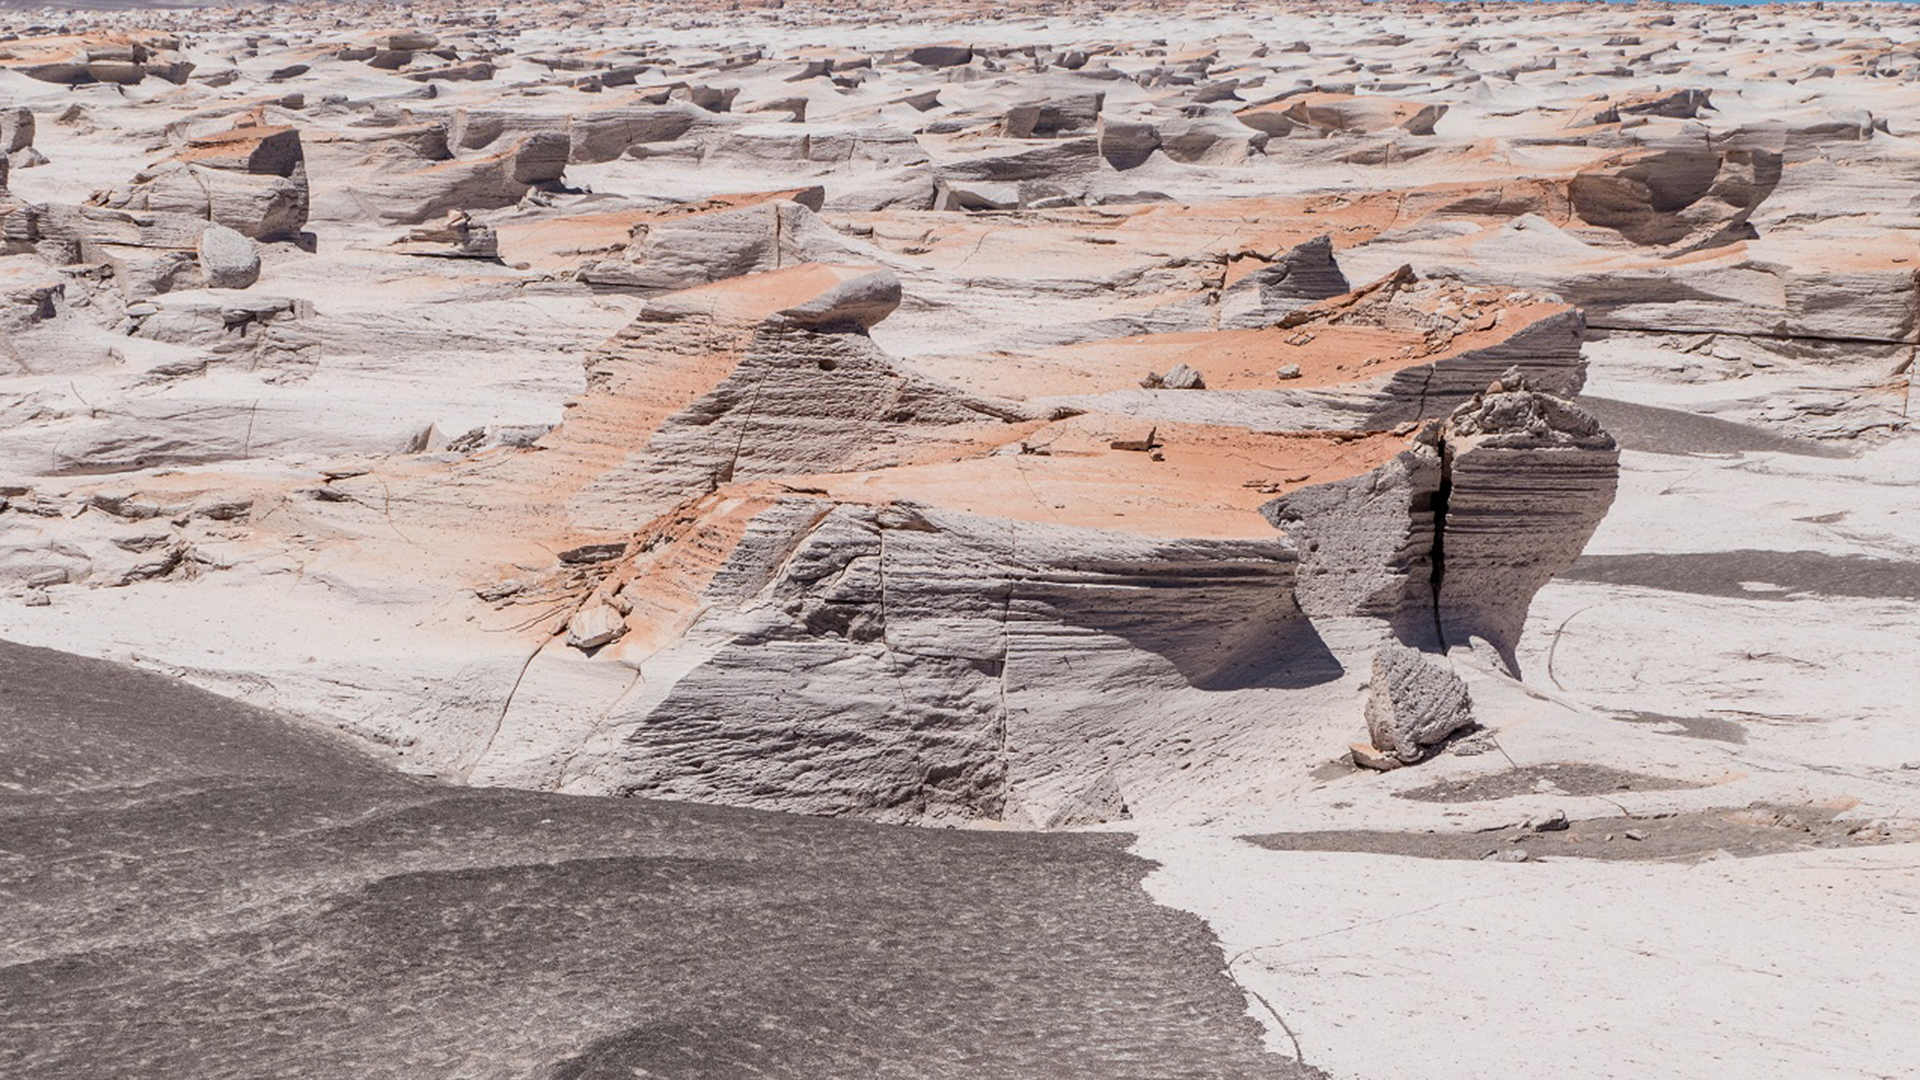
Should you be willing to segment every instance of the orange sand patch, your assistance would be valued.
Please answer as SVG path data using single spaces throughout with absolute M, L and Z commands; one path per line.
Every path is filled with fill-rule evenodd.
M 692 202 L 667 206 L 499 222 L 495 226 L 502 259 L 510 263 L 527 263 L 535 268 L 546 269 L 576 265 L 585 257 L 603 257 L 624 252 L 636 227 L 741 207 L 795 198 L 805 188 L 778 191 L 726 194 Z
M 874 504 L 900 500 L 1018 521 L 1113 529 L 1157 537 L 1260 538 L 1275 535 L 1257 508 L 1281 493 L 1362 474 L 1392 458 L 1406 446 L 1406 438 L 1389 434 L 1279 434 L 1208 425 L 1166 424 L 1104 414 L 1087 414 L 1042 427 L 1023 441 L 1031 453 L 1007 452 L 971 459 L 846 474 L 791 478 L 790 489 L 816 489 L 839 501 Z M 1144 451 L 1112 449 L 1115 440 L 1145 441 L 1151 432 L 1163 461 Z
M 1148 373 L 1163 374 L 1182 362 L 1202 372 L 1209 390 L 1259 390 L 1316 388 L 1359 382 L 1500 343 L 1531 324 L 1566 311 L 1565 305 L 1537 302 L 1491 311 L 1450 338 L 1412 326 L 1378 326 L 1315 322 L 1292 327 L 1133 336 L 1064 346 L 1031 355 L 999 354 L 982 357 L 942 357 L 922 364 L 929 374 L 982 393 L 1008 394 L 1012 388 L 1025 398 L 1096 394 L 1137 388 Z M 1300 367 L 1300 377 L 1282 381 L 1275 372 L 1288 364 Z

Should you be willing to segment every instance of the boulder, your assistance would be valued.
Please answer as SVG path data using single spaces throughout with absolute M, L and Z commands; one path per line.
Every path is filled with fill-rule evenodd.
M 1270 136 L 1285 136 L 1293 130 L 1295 122 L 1286 114 L 1292 103 L 1286 98 L 1277 101 L 1251 106 L 1239 110 L 1233 115 L 1243 124 Z
M 1372 747 L 1407 765 L 1421 761 L 1450 736 L 1473 725 L 1472 703 L 1466 684 L 1458 675 L 1405 645 L 1389 644 L 1378 650 L 1374 656 L 1365 712 Z
M 291 127 L 265 125 L 256 118 L 230 130 L 191 139 L 184 150 L 139 172 L 127 186 L 96 194 L 91 202 L 114 209 L 182 214 L 225 225 L 247 236 L 264 241 L 296 239 L 308 220 L 309 197 L 300 133 Z
M 234 230 L 218 224 L 212 224 L 202 233 L 197 244 L 197 255 L 205 285 L 210 288 L 243 289 L 250 287 L 259 279 L 261 259 L 256 242 Z
M 1085 133 L 1097 127 L 1106 96 L 1103 92 L 1065 96 L 1011 106 L 1002 117 L 1001 134 L 1013 138 L 1051 138 Z
M 634 106 L 574 114 L 570 123 L 544 125 L 549 129 L 567 130 L 570 140 L 569 160 L 574 163 L 596 163 L 616 160 L 626 154 L 631 147 L 647 144 L 676 142 L 701 123 L 712 122 L 710 112 L 683 102 L 656 106 Z M 456 123 L 455 144 L 462 147 L 482 145 L 466 127 Z M 470 125 L 480 123 L 477 117 Z
M 1175 390 L 1198 390 L 1206 388 L 1205 379 L 1199 371 L 1185 363 L 1179 363 L 1157 380 L 1161 388 Z

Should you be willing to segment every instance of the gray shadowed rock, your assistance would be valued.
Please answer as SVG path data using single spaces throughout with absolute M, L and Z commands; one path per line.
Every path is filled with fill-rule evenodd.
M 1408 765 L 1426 758 L 1432 748 L 1473 723 L 1471 698 L 1465 683 L 1457 674 L 1430 661 L 1424 654 L 1402 645 L 1388 644 L 1375 653 L 1365 714 L 1373 747 Z
M 1097 151 L 1107 163 L 1116 169 L 1125 170 L 1143 165 L 1161 145 L 1160 131 L 1151 123 L 1116 119 L 1102 114 L 1096 124 Z
M 934 67 L 947 67 L 964 65 L 972 61 L 974 53 L 970 46 L 957 44 L 935 44 L 916 47 L 907 52 L 907 59 L 913 63 Z
M 218 224 L 212 224 L 202 233 L 197 244 L 197 255 L 206 286 L 211 288 L 244 289 L 256 283 L 260 275 L 261 261 L 258 247 L 254 241 L 234 230 Z
M 23 106 L 0 110 L 0 151 L 9 154 L 32 145 L 36 129 L 33 113 Z

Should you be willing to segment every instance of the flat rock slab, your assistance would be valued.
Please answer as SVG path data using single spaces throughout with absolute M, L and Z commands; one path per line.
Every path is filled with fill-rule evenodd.
M 114 664 L 1 643 L 0 828 L 0 1074 L 50 1080 L 108 1075 L 252 1079 L 290 1068 L 307 1077 L 1140 1077 L 1296 1077 L 1319 1075 L 1265 1054 L 1240 992 L 1220 972 L 1221 952 L 1198 918 L 1154 905 L 1138 885 L 1151 864 L 1124 853 L 1124 837 L 914 830 L 693 805 L 454 788 L 413 781 L 269 714 Z

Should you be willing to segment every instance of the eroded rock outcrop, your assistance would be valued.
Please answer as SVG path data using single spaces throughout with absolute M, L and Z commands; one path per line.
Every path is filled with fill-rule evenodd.
M 1612 229 L 1633 243 L 1646 246 L 1705 245 L 1745 236 L 1740 230 L 1779 184 L 1782 173 L 1781 156 L 1765 149 L 1703 149 L 1642 151 L 1624 155 L 1574 177 L 1569 188 L 1573 209 L 1585 223 Z
M 268 241 L 297 239 L 307 222 L 309 197 L 299 132 L 292 127 L 268 125 L 256 118 L 231 129 L 190 139 L 184 150 L 139 172 L 127 186 L 96 194 L 93 203 L 112 209 L 180 214 L 226 226 L 254 240 Z
M 1509 665 L 1532 594 L 1552 576 L 1572 564 L 1614 500 L 1619 448 L 1593 419 L 1565 398 L 1531 388 L 1526 378 L 1513 370 L 1440 421 L 1424 426 L 1413 446 L 1373 474 L 1277 498 L 1262 510 L 1278 526 L 1306 539 L 1300 586 L 1303 608 L 1316 615 L 1365 614 L 1390 619 L 1403 639 L 1442 649 L 1485 641 Z
M 1494 108 L 1458 72 L 1403 89 L 1330 70 L 1294 78 L 1250 41 L 1179 50 L 1135 44 L 704 52 L 662 42 L 593 54 L 437 22 L 429 29 L 214 46 L 154 134 L 171 154 L 80 207 L 52 199 L 38 169 L 1 208 L 23 390 L 7 402 L 0 461 L 36 480 L 33 521 L 0 554 L 37 600 L 137 587 L 192 605 L 195 585 L 328 590 L 288 616 L 320 625 L 265 633 L 256 666 L 285 701 L 387 747 L 412 768 L 481 783 L 709 800 L 901 821 L 993 820 L 1061 828 L 1248 791 L 1322 747 L 1383 641 L 1511 652 L 1534 591 L 1580 547 L 1611 492 L 1612 446 L 1566 402 L 1584 383 L 1583 314 L 1547 289 L 1366 249 L 1445 244 L 1523 220 L 1534 247 L 1678 255 L 1700 229 L 1739 230 L 1739 158 L 1722 160 L 1704 194 L 1668 214 L 1694 230 L 1677 243 L 1631 243 L 1574 173 L 1685 140 L 1641 126 L 1707 122 L 1658 103 L 1562 137 L 1531 112 L 1510 114 L 1569 168 L 1490 185 L 1467 140 Z M 34 118 L 70 138 L 105 129 L 104 114 L 37 101 Z M 382 632 L 409 626 L 405 659 L 330 644 Z M 205 505 L 251 507 L 227 516 L 119 512 Z M 1689 181 L 1665 165 L 1629 192 Z M 1436 173 L 1404 181 L 1415 156 Z

